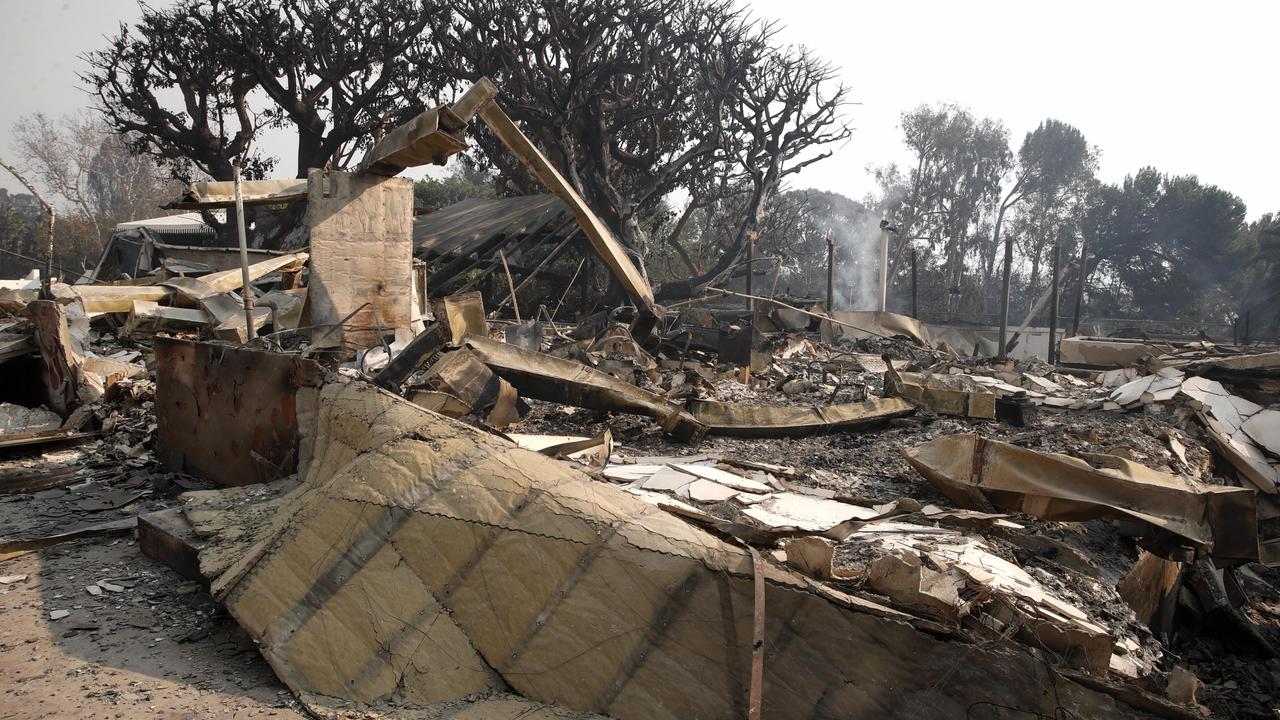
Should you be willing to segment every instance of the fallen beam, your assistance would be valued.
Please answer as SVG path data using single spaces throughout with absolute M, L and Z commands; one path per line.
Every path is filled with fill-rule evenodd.
M 803 436 L 831 432 L 856 430 L 880 426 L 892 418 L 906 416 L 915 412 L 914 406 L 900 398 L 883 398 L 861 402 L 809 407 L 771 406 L 699 400 L 691 401 L 687 407 L 695 419 L 707 427 L 707 434 L 762 438 Z
M 1255 490 L 1228 486 L 1207 486 L 1110 455 L 1088 455 L 1090 462 L 1061 454 L 1040 452 L 970 434 L 943 436 L 903 452 L 908 462 L 946 496 L 962 507 L 986 511 L 993 506 L 1003 511 L 1022 512 L 1047 521 L 1080 521 L 1102 517 L 1133 518 L 1179 537 L 1181 542 L 1199 545 L 1220 559 L 1257 560 L 1259 556 Z
M 127 313 L 131 311 L 133 302 L 137 300 L 157 302 L 171 296 L 174 292 L 173 288 L 156 285 L 132 286 L 93 285 L 76 285 L 69 288 L 82 299 L 86 313 L 114 312 Z M 271 258 L 249 266 L 250 280 L 255 280 L 274 272 L 301 267 L 308 257 L 308 253 L 294 253 Z M 217 292 L 229 292 L 239 289 L 241 282 L 241 270 L 237 268 L 203 276 L 199 279 Z
M 563 200 L 573 213 L 592 246 L 632 298 L 649 310 L 654 310 L 654 296 L 651 288 L 622 245 L 603 222 L 591 210 L 583 199 L 533 143 L 519 129 L 495 102 L 490 101 L 481 107 L 478 114 L 495 134 L 548 190 Z M 486 77 L 476 84 L 490 83 Z
M 665 431 L 678 439 L 691 442 L 699 440 L 705 432 L 705 426 L 678 405 L 607 374 L 574 361 L 523 349 L 516 346 L 469 334 L 464 339 L 464 345 L 476 353 L 494 372 L 514 386 L 522 396 L 592 409 L 613 411 L 647 416 L 656 419 Z

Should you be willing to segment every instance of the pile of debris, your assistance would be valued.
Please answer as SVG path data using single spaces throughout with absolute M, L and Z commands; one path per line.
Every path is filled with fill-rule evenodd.
M 281 253 L 246 267 L 206 271 L 168 263 L 123 285 L 52 285 L 39 300 L 27 290 L 7 296 L 0 360 L 13 383 L 0 409 L 0 510 L 37 519 L 8 528 L 0 559 L 83 535 L 137 528 L 143 551 L 206 587 L 252 637 L 278 676 L 314 714 L 413 717 L 614 717 L 618 718 L 757 717 L 1201 717 L 1202 705 L 1267 715 L 1280 689 L 1240 675 L 1222 656 L 1274 658 L 1280 635 L 1280 594 L 1271 583 L 1280 541 L 1280 353 L 1142 345 L 1143 355 L 1112 364 L 1086 337 L 1063 343 L 1063 358 L 1086 358 L 1075 367 L 963 357 L 912 319 L 885 313 L 830 313 L 759 297 L 750 308 L 702 301 L 665 313 L 618 242 L 493 103 L 493 87 L 388 134 L 355 173 L 318 172 L 288 188 L 288 202 L 305 202 L 306 252 Z M 470 117 L 481 116 L 562 202 L 635 305 L 566 322 L 499 317 L 476 291 L 440 294 L 414 270 L 411 200 L 399 169 L 456 152 Z M 1198 696 L 1199 674 L 1215 681 Z

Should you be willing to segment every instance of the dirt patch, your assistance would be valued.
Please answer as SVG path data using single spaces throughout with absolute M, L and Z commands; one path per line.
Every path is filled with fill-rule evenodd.
M 268 666 L 251 640 L 205 591 L 141 554 L 132 538 L 75 541 L 0 563 L 0 575 L 27 575 L 27 579 L 0 587 L 0 717 L 7 718 L 252 718 L 308 718 Z M 90 594 L 86 587 L 102 581 L 121 590 Z M 67 616 L 51 621 L 50 612 L 65 609 Z

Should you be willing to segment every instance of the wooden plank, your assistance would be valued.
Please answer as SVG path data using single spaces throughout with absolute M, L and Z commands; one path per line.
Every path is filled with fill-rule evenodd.
M 128 313 L 132 310 L 134 300 L 161 301 L 174 292 L 172 288 L 161 286 L 134 286 L 80 285 L 70 287 L 81 299 L 87 313 L 112 312 Z M 302 265 L 308 258 L 308 253 L 294 253 L 268 259 L 250 266 L 250 279 L 254 280 L 274 272 Z M 241 272 L 239 267 L 202 276 L 200 280 L 219 292 L 229 292 L 239 289 L 241 284 Z
M 652 290 L 621 244 L 603 222 L 592 212 L 583 199 L 550 162 L 501 109 L 495 102 L 488 102 L 479 111 L 479 115 L 497 136 L 538 179 L 544 186 L 568 205 L 594 248 L 633 299 L 652 311 L 654 304 Z

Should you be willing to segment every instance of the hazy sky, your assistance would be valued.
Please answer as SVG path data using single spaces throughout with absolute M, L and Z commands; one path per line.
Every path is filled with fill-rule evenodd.
M 1280 25 L 1280 2 L 1093 2 L 938 2 L 908 1 L 857 3 L 808 0 L 752 0 L 757 15 L 782 21 L 785 42 L 805 44 L 838 65 L 857 105 L 848 108 L 856 133 L 833 157 L 809 168 L 793 184 L 832 190 L 858 198 L 872 188 L 865 166 L 905 160 L 898 124 L 901 111 L 922 103 L 953 101 L 1006 123 L 1016 143 L 1045 117 L 1053 117 L 1076 125 L 1102 151 L 1101 176 L 1113 182 L 1147 164 L 1172 173 L 1193 173 L 1244 198 L 1251 218 L 1280 208 L 1278 119 L 1280 115 L 1275 32 Z M 101 46 L 119 23 L 138 17 L 136 0 L 0 0 L 0 98 L 0 151 L 13 157 L 7 134 L 17 116 L 40 110 L 54 115 L 75 110 L 90 102 L 77 81 L 81 53 Z M 260 145 L 282 156 L 282 168 L 292 167 L 292 149 L 286 138 L 273 138 Z M 4 176 L 0 185 L 14 189 L 17 183 Z

